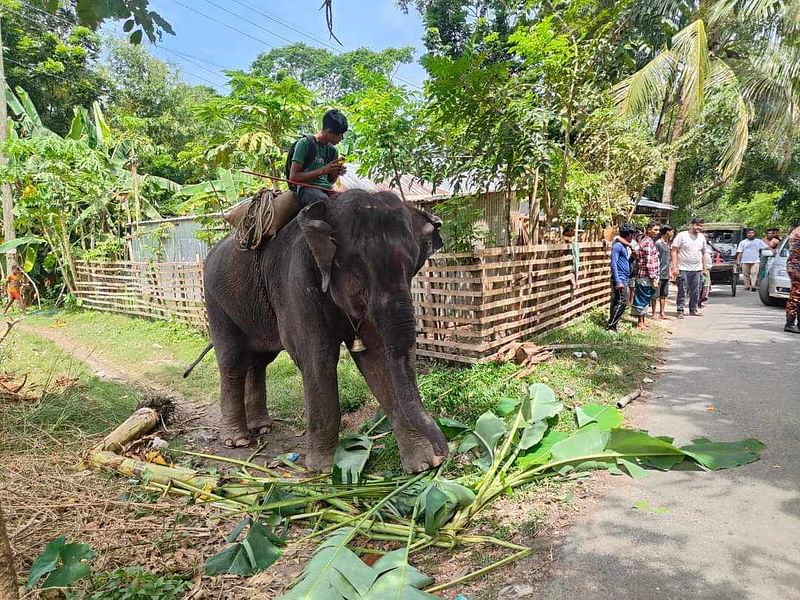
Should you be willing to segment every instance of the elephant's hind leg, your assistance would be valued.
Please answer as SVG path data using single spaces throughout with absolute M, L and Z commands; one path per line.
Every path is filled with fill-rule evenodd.
M 247 426 L 251 434 L 257 436 L 269 433 L 273 425 L 273 421 L 270 416 L 267 404 L 266 385 L 266 366 L 275 359 L 278 353 L 257 354 L 247 370 L 245 388 L 245 405 Z
M 240 367 L 234 366 L 225 368 L 220 365 L 221 403 L 221 412 L 222 420 L 221 437 L 224 445 L 228 447 L 245 447 L 250 445 L 250 436 L 247 426 L 244 399 L 244 392 L 246 377 L 246 370 Z

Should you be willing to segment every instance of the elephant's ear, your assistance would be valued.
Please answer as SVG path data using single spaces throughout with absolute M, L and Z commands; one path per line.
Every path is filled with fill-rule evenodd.
M 415 270 L 415 274 L 421 269 L 427 259 L 435 252 L 442 248 L 443 242 L 440 232 L 442 224 L 441 219 L 432 214 L 420 209 L 409 207 L 412 215 L 412 221 L 415 238 L 419 246 L 420 251 L 419 256 Z
M 327 292 L 330 282 L 332 265 L 336 249 L 333 227 L 325 220 L 326 214 L 326 206 L 324 202 L 316 202 L 301 210 L 297 218 L 300 227 L 305 239 L 309 246 L 322 276 L 322 292 Z

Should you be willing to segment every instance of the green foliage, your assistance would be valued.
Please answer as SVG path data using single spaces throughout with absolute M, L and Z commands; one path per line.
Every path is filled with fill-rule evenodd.
M 469 423 L 475 421 L 480 415 L 494 407 L 502 397 L 508 394 L 516 395 L 516 391 L 520 384 L 511 378 L 516 370 L 514 365 L 507 364 L 503 365 L 490 363 L 483 365 L 476 365 L 468 369 L 443 366 L 439 366 L 426 372 L 419 377 L 420 391 L 426 408 L 434 414 L 446 416 Z
M 79 17 L 71 5 L 59 9 L 56 17 L 51 16 L 27 0 L 3 0 L 2 27 L 5 57 L 5 74 L 7 83 L 12 90 L 21 85 L 28 92 L 33 105 L 41 116 L 44 126 L 63 136 L 69 129 L 74 105 L 89 106 L 106 92 L 107 82 L 103 74 L 96 69 L 95 65 L 100 55 L 100 38 L 94 31 L 80 23 Z
M 482 210 L 472 205 L 468 199 L 460 198 L 454 198 L 437 204 L 434 211 L 443 221 L 441 233 L 444 245 L 443 252 L 470 252 L 480 247 L 490 247 L 494 242 L 492 233 L 479 225 L 484 216 Z
M 242 522 L 244 526 L 249 525 L 248 533 L 241 542 L 235 541 L 241 533 L 244 527 L 237 527 L 226 540 L 233 543 L 206 561 L 204 571 L 206 575 L 211 576 L 225 574 L 233 574 L 243 576 L 251 576 L 265 569 L 277 561 L 281 554 L 281 548 L 285 543 L 285 538 L 276 535 L 269 528 L 257 521 L 253 521 L 248 518 Z
M 105 20 L 126 20 L 123 30 L 130 33 L 130 41 L 135 44 L 140 44 L 144 34 L 152 44 L 161 39 L 164 32 L 174 34 L 172 27 L 159 13 L 149 9 L 149 0 L 116 0 L 112 2 L 101 0 L 77 0 L 74 10 L 81 23 L 93 29 L 98 28 Z M 61 11 L 61 5 L 60 0 L 45 0 L 44 6 L 52 12 Z
M 187 162 L 178 160 L 178 155 L 188 145 L 204 139 L 221 128 L 221 123 L 211 125 L 199 122 L 192 111 L 195 106 L 215 96 L 215 92 L 207 87 L 186 85 L 176 69 L 151 55 L 147 48 L 111 38 L 106 43 L 108 54 L 105 67 L 110 86 L 111 105 L 108 110 L 110 124 L 117 139 L 129 141 L 142 171 L 182 183 L 202 176 L 204 172 Z
M 210 98 L 194 107 L 193 112 L 199 124 L 208 128 L 210 135 L 205 139 L 199 155 L 193 155 L 192 147 L 182 153 L 182 159 L 198 164 L 203 164 L 226 167 L 257 166 L 265 167 L 269 174 L 282 176 L 286 149 L 299 136 L 299 132 L 319 128 L 314 118 L 316 111 L 312 105 L 313 93 L 295 79 L 287 77 L 277 81 L 240 71 L 229 72 L 230 96 Z
M 369 458 L 372 447 L 372 441 L 368 436 L 360 434 L 347 434 L 340 439 L 335 451 L 332 476 L 334 483 L 357 484 L 363 479 L 363 470 Z
M 389 598 L 419 600 L 436 597 L 419 590 L 432 581 L 407 563 L 408 549 L 397 550 L 382 556 L 371 568 L 346 546 L 356 531 L 344 527 L 329 536 L 306 564 L 299 582 L 286 594 L 279 598 L 283 600 L 384 600 Z
M 593 424 L 602 431 L 609 431 L 622 425 L 624 417 L 621 411 L 614 407 L 609 405 L 591 404 L 576 407 L 575 413 L 579 429 Z
M 400 175 L 407 173 L 425 173 L 428 160 L 427 148 L 419 136 L 422 130 L 421 117 L 421 105 L 418 98 L 405 90 L 394 85 L 388 76 L 362 68 L 356 72 L 363 86 L 341 100 L 346 107 L 354 131 L 348 144 L 360 164 L 360 174 L 367 175 L 377 181 L 389 180 L 394 188 L 400 186 Z
M 162 600 L 179 600 L 191 587 L 191 581 L 182 575 L 166 575 L 158 576 L 138 567 L 126 567 L 94 575 L 92 582 L 92 587 L 88 595 L 89 600 L 149 600 L 155 598 Z
M 48 544 L 43 552 L 33 563 L 30 570 L 27 585 L 29 589 L 34 587 L 45 575 L 46 578 L 42 584 L 41 588 L 65 588 L 70 586 L 78 580 L 90 575 L 91 569 L 87 563 L 96 557 L 94 553 L 86 544 L 72 543 L 67 544 L 63 534 Z
M 370 85 L 362 78 L 362 73 L 370 73 L 379 78 L 389 78 L 399 64 L 409 64 L 413 57 L 413 47 L 389 48 L 379 51 L 363 48 L 348 52 L 334 53 L 326 49 L 313 46 L 300 42 L 261 53 L 251 65 L 251 74 L 277 81 L 289 77 L 301 82 L 324 100 L 336 102 L 351 94 L 365 90 Z

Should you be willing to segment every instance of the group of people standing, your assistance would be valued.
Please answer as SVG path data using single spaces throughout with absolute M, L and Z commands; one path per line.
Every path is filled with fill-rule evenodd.
M 623 224 L 613 242 L 611 254 L 612 292 L 609 318 L 606 329 L 615 333 L 629 303 L 633 315 L 637 317 L 637 328 L 646 329 L 648 312 L 656 319 L 672 319 L 664 312 L 671 282 L 677 282 L 676 318 L 683 319 L 688 305 L 689 316 L 702 317 L 701 309 L 708 298 L 711 286 L 710 268 L 713 261 L 713 249 L 703 234 L 704 220 L 694 217 L 687 230 L 674 235 L 673 227 L 650 221 L 643 231 L 628 223 Z M 748 228 L 745 239 L 737 247 L 737 261 L 742 267 L 746 289 L 756 291 L 761 249 L 776 249 L 780 242 L 777 230 L 769 230 L 764 240 L 756 238 L 754 230 Z M 799 334 L 798 313 L 800 306 L 800 226 L 790 233 L 788 271 L 792 284 L 790 297 L 786 309 L 787 321 L 785 331 Z
M 611 253 L 612 295 L 609 320 L 606 327 L 610 331 L 616 331 L 628 305 L 631 304 L 631 312 L 637 319 L 637 328 L 647 328 L 646 318 L 649 311 L 655 318 L 666 319 L 666 299 L 669 293 L 670 280 L 674 279 L 672 269 L 672 252 L 671 248 L 673 227 L 650 221 L 643 232 L 630 223 L 623 224 L 614 240 Z

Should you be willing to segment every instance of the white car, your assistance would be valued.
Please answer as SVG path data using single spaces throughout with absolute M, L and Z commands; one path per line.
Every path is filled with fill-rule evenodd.
M 789 250 L 788 246 L 789 238 L 788 235 L 781 243 L 776 251 L 766 250 L 761 250 L 762 262 L 766 261 L 765 274 L 761 279 L 759 286 L 759 297 L 765 305 L 774 306 L 789 298 L 790 289 L 791 285 L 787 271 L 787 263 Z

